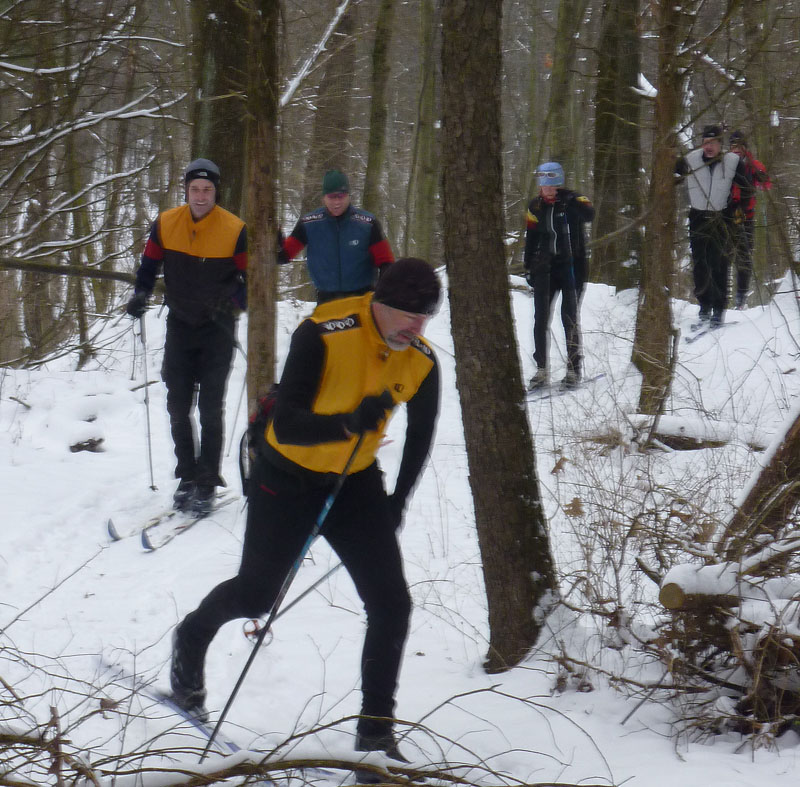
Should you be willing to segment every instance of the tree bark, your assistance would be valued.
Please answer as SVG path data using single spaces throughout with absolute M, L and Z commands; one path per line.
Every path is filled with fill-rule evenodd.
M 381 202 L 380 197 L 380 187 L 385 157 L 387 116 L 387 87 L 390 70 L 388 52 L 392 37 L 395 0 L 381 0 L 375 31 L 375 38 L 373 47 L 369 131 L 366 172 L 362 198 L 362 205 L 364 209 L 380 215 Z
M 472 493 L 487 596 L 490 633 L 486 670 L 501 671 L 517 664 L 535 643 L 545 614 L 555 592 L 554 570 L 535 468 L 534 452 L 526 413 L 505 268 L 501 162 L 500 107 L 501 50 L 500 43 L 502 0 L 445 0 L 443 6 L 443 153 L 444 245 L 447 268 L 458 387 L 462 411 Z
M 435 229 L 438 223 L 436 195 L 439 180 L 438 143 L 435 127 L 436 113 L 436 66 L 435 51 L 439 26 L 433 0 L 421 0 L 419 27 L 422 60 L 420 72 L 420 82 L 410 175 L 406 190 L 404 254 L 429 259 L 433 258 Z
M 219 202 L 234 213 L 241 214 L 243 207 L 246 144 L 244 136 L 246 112 L 244 92 L 248 58 L 253 55 L 243 43 L 242 34 L 246 26 L 245 16 L 239 3 L 228 0 L 193 0 L 191 4 L 194 28 L 192 57 L 194 62 L 196 90 L 193 112 L 192 158 L 204 157 L 213 160 L 220 169 Z
M 277 39 L 280 0 L 248 0 L 246 5 L 249 61 L 247 96 L 248 101 L 247 190 L 247 214 L 249 258 L 248 271 L 248 367 L 247 371 L 248 411 L 253 412 L 259 396 L 267 392 L 275 378 L 276 356 L 275 341 L 277 264 L 277 222 L 275 197 L 278 166 L 277 156 L 278 74 Z
M 547 122 L 548 159 L 560 162 L 568 176 L 575 173 L 576 143 L 576 130 L 571 120 L 572 103 L 576 100 L 572 87 L 572 75 L 575 69 L 575 62 L 577 47 L 577 35 L 582 22 L 588 0 L 560 0 L 558 7 L 558 15 L 556 36 L 550 82 Z
M 640 69 L 638 36 L 635 28 L 638 11 L 638 0 L 607 0 L 603 7 L 602 29 L 598 49 L 598 64 L 595 100 L 594 186 L 596 215 L 594 227 L 595 243 L 592 256 L 592 280 L 614 285 L 621 289 L 632 285 L 638 280 L 640 248 L 638 225 L 631 231 L 604 242 L 602 237 L 615 232 L 632 221 L 641 211 L 638 186 L 641 164 L 639 132 L 639 100 L 634 92 Z
M 643 376 L 638 404 L 640 412 L 655 416 L 660 413 L 671 383 L 671 333 L 664 327 L 672 325 L 670 296 L 674 269 L 673 260 L 677 210 L 674 171 L 677 147 L 676 130 L 679 118 L 681 73 L 678 67 L 677 53 L 679 44 L 681 10 L 668 0 L 658 0 L 654 7 L 658 22 L 658 93 L 655 104 L 654 152 L 645 236 L 645 244 L 632 361 Z

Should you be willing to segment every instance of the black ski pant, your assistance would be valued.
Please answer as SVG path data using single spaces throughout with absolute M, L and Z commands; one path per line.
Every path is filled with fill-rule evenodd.
M 534 360 L 539 368 L 548 368 L 548 333 L 553 302 L 559 291 L 562 295 L 561 310 L 561 319 L 565 334 L 568 365 L 570 370 L 580 374 L 581 368 L 581 345 L 578 321 L 578 309 L 584 283 L 583 277 L 571 262 L 556 257 L 536 264 L 529 277 L 529 282 L 533 288 L 534 300 Z
M 754 219 L 746 219 L 735 228 L 736 288 L 737 296 L 745 297 L 748 292 L 753 268 L 753 259 L 755 224 Z
M 224 435 L 223 411 L 225 394 L 235 342 L 235 317 L 228 315 L 194 326 L 170 314 L 167 319 L 167 326 L 162 376 L 167 388 L 167 406 L 176 459 L 175 477 L 211 486 L 223 485 L 223 481 L 219 475 Z M 199 439 L 196 434 L 192 415 L 196 389 L 200 428 Z
M 366 609 L 367 625 L 361 660 L 362 715 L 392 718 L 397 681 L 412 605 L 404 576 L 400 551 L 390 517 L 380 469 L 375 462 L 370 467 L 347 478 L 325 520 L 322 533 L 346 568 Z M 295 562 L 302 559 L 300 553 L 333 485 L 319 488 L 261 458 L 254 462 L 242 558 L 238 574 L 214 588 L 177 629 L 183 646 L 197 656 L 201 670 L 207 647 L 222 624 L 237 618 L 255 618 L 269 612 L 285 579 Z M 364 720 L 357 725 L 363 734 L 385 734 L 392 727 Z
M 713 312 L 720 315 L 726 309 L 728 298 L 728 283 L 730 272 L 730 260 L 733 253 L 731 223 L 721 212 L 692 210 L 689 214 L 689 233 L 693 267 L 694 290 L 702 313 Z

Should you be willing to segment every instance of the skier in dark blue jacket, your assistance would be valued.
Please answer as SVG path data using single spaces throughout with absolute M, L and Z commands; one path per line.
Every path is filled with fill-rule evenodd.
M 303 248 L 307 248 L 307 264 L 310 277 L 317 291 L 318 302 L 322 303 L 336 298 L 365 293 L 373 289 L 380 271 L 395 260 L 376 216 L 351 205 L 349 181 L 346 175 L 338 170 L 329 170 L 322 179 L 323 206 L 300 217 L 291 234 L 282 242 L 278 257 L 279 264 L 287 263 L 297 256 Z

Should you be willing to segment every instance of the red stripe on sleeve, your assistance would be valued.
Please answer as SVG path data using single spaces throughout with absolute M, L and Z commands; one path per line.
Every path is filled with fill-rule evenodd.
M 283 246 L 287 259 L 291 260 L 298 255 L 300 251 L 304 248 L 304 244 L 291 234 L 284 242 L 284 246 Z
M 394 262 L 394 257 L 389 244 L 388 240 L 384 239 L 372 245 L 369 250 L 372 257 L 373 266 L 379 267 L 388 263 Z
M 145 257 L 158 261 L 162 261 L 164 254 L 164 252 L 161 246 L 150 237 L 147 242 L 143 253 Z
M 243 271 L 247 269 L 248 261 L 248 257 L 247 252 L 239 252 L 234 255 L 233 260 L 238 271 Z

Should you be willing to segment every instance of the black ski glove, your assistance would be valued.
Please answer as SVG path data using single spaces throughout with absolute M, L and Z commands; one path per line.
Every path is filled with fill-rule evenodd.
M 136 318 L 140 318 L 146 311 L 147 293 L 143 291 L 135 293 L 130 299 L 126 306 L 126 311 L 129 316 Z
M 343 421 L 346 431 L 351 434 L 361 434 L 367 431 L 375 431 L 380 423 L 385 417 L 387 410 L 391 410 L 394 404 L 390 391 L 386 390 L 380 395 L 365 396 L 355 410 L 343 416 Z
M 388 508 L 391 525 L 394 531 L 399 530 L 402 524 L 405 505 L 405 500 L 401 498 L 395 493 L 388 496 L 387 497 Z

